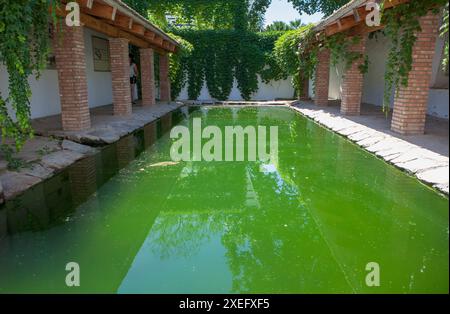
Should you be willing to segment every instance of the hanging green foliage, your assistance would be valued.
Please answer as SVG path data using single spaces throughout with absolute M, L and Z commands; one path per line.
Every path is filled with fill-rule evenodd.
M 211 97 L 220 100 L 226 100 L 231 92 L 235 80 L 243 98 L 248 100 L 258 88 L 258 74 L 268 81 L 281 76 L 281 70 L 271 56 L 274 44 L 281 33 L 256 33 L 244 31 L 228 30 L 211 30 L 197 31 L 184 29 L 176 31 L 178 35 L 191 44 L 193 48 L 183 59 L 183 67 L 186 71 L 186 77 L 188 81 L 188 95 L 190 99 L 197 99 L 205 82 Z M 174 99 L 178 96 L 181 89 L 177 89 L 173 95 Z M 185 85 L 175 81 L 176 86 Z
M 325 39 L 325 43 L 328 49 L 330 49 L 330 57 L 332 65 L 335 66 L 342 63 L 344 64 L 344 70 L 348 70 L 354 63 L 361 60 L 363 61 L 359 68 L 360 72 L 364 74 L 367 73 L 369 61 L 368 56 L 362 53 L 352 50 L 351 47 L 360 43 L 362 39 L 360 36 L 354 36 L 349 38 L 345 33 L 339 33 L 329 37 Z
M 317 61 L 317 53 L 318 49 L 312 25 L 307 25 L 295 30 L 284 32 L 266 32 L 258 33 L 229 30 L 208 30 L 204 31 L 186 30 L 178 30 L 176 34 L 193 45 L 187 56 L 183 58 L 183 67 L 186 71 L 185 76 L 174 77 L 177 81 L 173 84 L 178 87 L 186 85 L 184 79 L 188 81 L 188 97 L 193 100 L 198 98 L 205 83 L 212 98 L 225 101 L 229 96 L 235 79 L 243 100 L 249 100 L 258 89 L 259 77 L 266 83 L 273 81 L 286 79 L 292 77 L 295 90 L 297 94 L 304 81 L 312 77 Z M 175 98 L 180 94 L 181 88 L 176 88 L 172 96 Z M 174 66 L 174 71 L 179 67 Z
M 304 82 L 304 80 L 308 80 L 311 78 L 315 68 L 317 55 L 316 42 L 314 37 L 313 26 L 312 24 L 287 32 L 281 36 L 276 42 L 273 54 L 277 64 L 280 69 L 283 69 L 284 79 L 291 75 L 293 85 L 297 94 L 299 93 L 300 89 Z M 276 79 L 280 79 L 280 77 L 273 77 Z
M 8 95 L 0 95 L 0 124 L 3 144 L 6 138 L 14 139 L 16 149 L 20 149 L 26 140 L 33 135 L 30 123 L 30 104 L 31 90 L 28 79 L 32 74 L 39 78 L 41 71 L 46 63 L 49 47 L 49 36 L 48 32 L 49 26 L 49 8 L 58 6 L 59 1 L 45 0 L 24 0 L 18 1 L 0 0 L 0 64 L 4 64 L 8 73 Z
M 182 89 L 186 84 L 187 80 L 188 69 L 187 62 L 193 51 L 193 46 L 187 41 L 180 37 L 170 33 L 170 36 L 178 41 L 181 44 L 176 53 L 170 55 L 170 73 L 169 73 L 171 84 L 171 91 L 172 99 L 176 99 L 176 98 L 180 93 Z
M 413 58 L 413 47 L 417 39 L 416 34 L 421 31 L 420 18 L 424 16 L 431 10 L 434 14 L 438 14 L 443 5 L 449 4 L 447 0 L 422 0 L 420 1 L 411 1 L 397 6 L 385 11 L 383 9 L 382 22 L 385 26 L 384 33 L 392 42 L 388 55 L 385 76 L 385 85 L 384 92 L 383 111 L 387 112 L 392 98 L 393 92 L 398 90 L 402 86 L 407 88 L 409 74 L 412 68 Z M 448 12 L 447 14 L 447 22 L 448 20 Z

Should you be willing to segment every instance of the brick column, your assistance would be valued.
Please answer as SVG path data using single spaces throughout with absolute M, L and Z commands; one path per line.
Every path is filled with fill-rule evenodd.
M 78 27 L 69 27 L 62 23 L 63 36 L 54 35 L 53 48 L 58 76 L 62 123 L 63 130 L 68 131 L 76 131 L 89 129 L 91 125 L 88 101 L 88 92 L 86 68 L 86 60 L 84 40 L 84 29 L 82 26 Z
M 360 115 L 360 110 L 362 97 L 364 76 L 361 72 L 359 68 L 364 62 L 364 58 L 360 58 L 353 63 L 350 68 L 346 70 L 343 76 L 342 90 L 341 113 L 345 115 Z M 354 52 L 358 53 L 365 54 L 366 46 L 367 36 L 363 35 L 364 36 L 358 36 L 358 42 L 354 44 L 349 48 L 349 52 Z M 349 38 L 346 40 L 352 40 L 355 38 Z
M 170 102 L 171 100 L 171 89 L 169 75 L 169 58 L 168 54 L 163 54 L 165 55 L 160 55 L 160 59 L 159 57 L 160 63 L 160 100 L 163 101 Z
M 417 40 L 412 51 L 413 60 L 412 69 L 409 74 L 409 80 L 408 87 L 401 87 L 396 94 L 392 122 L 392 130 L 401 134 L 424 134 L 430 84 L 432 73 L 432 65 L 435 52 L 435 47 L 439 26 L 439 16 L 430 13 L 420 19 L 420 23 L 422 31 L 417 34 Z
M 140 49 L 141 67 L 141 73 L 142 95 L 142 105 L 146 106 L 155 105 L 155 91 L 154 68 L 154 51 L 150 47 L 146 49 Z
M 316 68 L 315 91 L 315 104 L 319 106 L 327 106 L 328 104 L 329 85 L 330 69 L 330 49 L 323 49 L 318 52 L 318 63 Z
M 128 40 L 123 38 L 109 38 L 110 50 L 111 70 L 113 94 L 113 103 L 114 115 L 130 115 L 132 112 L 132 106 L 130 82 L 130 70 L 129 57 Z

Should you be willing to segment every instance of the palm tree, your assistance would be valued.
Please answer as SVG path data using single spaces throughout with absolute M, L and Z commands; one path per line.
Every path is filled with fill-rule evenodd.
M 301 20 L 302 19 L 297 19 L 295 20 L 290 22 L 289 25 L 291 28 L 292 29 L 298 29 L 303 26 L 304 26 L 304 25 Z
M 278 21 L 274 21 L 274 22 L 266 27 L 266 31 L 283 31 L 292 30 L 291 26 L 285 23 L 286 22 Z

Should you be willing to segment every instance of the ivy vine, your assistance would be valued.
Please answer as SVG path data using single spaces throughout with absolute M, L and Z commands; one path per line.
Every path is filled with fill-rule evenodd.
M 193 51 L 193 46 L 187 41 L 180 37 L 173 34 L 170 34 L 171 37 L 177 40 L 180 45 L 178 49 L 177 53 L 171 54 L 170 59 L 170 70 L 169 74 L 171 83 L 171 93 L 172 99 L 176 99 L 180 93 L 182 89 L 186 84 L 187 80 L 188 68 L 188 60 Z
M 299 94 L 301 87 L 305 81 L 312 78 L 317 62 L 317 57 L 318 47 L 316 44 L 315 33 L 313 30 L 313 25 L 307 25 L 296 30 L 288 31 L 277 40 L 273 54 L 279 68 L 283 69 L 282 75 L 292 77 L 292 82 L 297 95 Z M 274 76 L 269 79 L 280 79 L 280 77 Z
M 407 87 L 409 74 L 412 68 L 413 58 L 413 47 L 417 39 L 416 34 L 421 31 L 420 18 L 425 16 L 431 9 L 435 15 L 439 13 L 439 9 L 448 4 L 447 0 L 422 0 L 420 1 L 411 1 L 386 10 L 383 9 L 382 22 L 385 26 L 384 33 L 392 42 L 388 55 L 385 76 L 385 85 L 384 92 L 383 111 L 387 113 L 389 109 L 392 96 L 401 87 Z M 447 22 L 448 20 L 448 10 L 447 12 Z
M 54 8 L 60 4 L 55 0 L 24 0 L 18 1 L 0 0 L 0 64 L 4 64 L 8 73 L 8 95 L 0 95 L 0 123 L 3 151 L 7 150 L 5 142 L 7 138 L 13 139 L 16 150 L 20 149 L 28 138 L 32 137 L 33 133 L 30 121 L 30 104 L 31 90 L 28 79 L 32 74 L 39 78 L 41 71 L 46 64 L 49 47 L 48 25 L 49 7 Z
M 344 69 L 347 70 L 356 62 L 361 60 L 364 61 L 360 64 L 359 69 L 362 74 L 366 74 L 368 70 L 369 60 L 367 55 L 360 52 L 354 51 L 351 48 L 352 46 L 360 43 L 362 39 L 361 36 L 353 36 L 350 38 L 344 33 L 339 33 L 325 39 L 325 44 L 330 51 L 330 57 L 332 65 L 336 66 L 341 63 L 345 64 L 344 65 Z
M 226 100 L 231 92 L 235 79 L 243 99 L 249 100 L 252 94 L 258 90 L 258 74 L 264 81 L 269 81 L 276 77 L 286 76 L 271 55 L 275 42 L 282 33 L 258 33 L 234 30 L 208 30 L 198 31 L 185 29 L 177 30 L 176 34 L 192 45 L 180 61 L 185 64 L 181 66 L 183 73 L 179 78 L 173 77 L 176 79 L 175 86 L 177 86 L 172 95 L 175 99 L 188 81 L 188 97 L 194 100 L 199 97 L 202 88 L 206 82 L 211 97 L 220 100 Z

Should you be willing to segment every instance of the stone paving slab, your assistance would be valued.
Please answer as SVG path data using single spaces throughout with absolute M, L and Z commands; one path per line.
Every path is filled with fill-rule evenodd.
M 61 141 L 47 138 L 35 137 L 27 142 L 27 148 L 21 151 L 15 158 L 19 158 L 24 162 L 24 166 L 16 170 L 12 170 L 5 168 L 0 169 L 0 203 L 5 200 L 9 200 L 22 193 L 33 186 L 49 178 L 59 171 L 81 159 L 96 153 L 98 149 L 83 145 L 67 140 Z M 44 151 L 40 145 L 44 143 L 51 143 L 51 150 L 47 145 Z
M 403 140 L 360 124 L 340 116 L 325 111 L 321 109 L 312 109 L 303 107 L 297 102 L 293 102 L 291 108 L 299 112 L 303 115 L 347 138 L 361 147 L 377 156 L 414 176 L 423 182 L 433 187 L 439 191 L 447 195 L 449 194 L 449 158 Z

